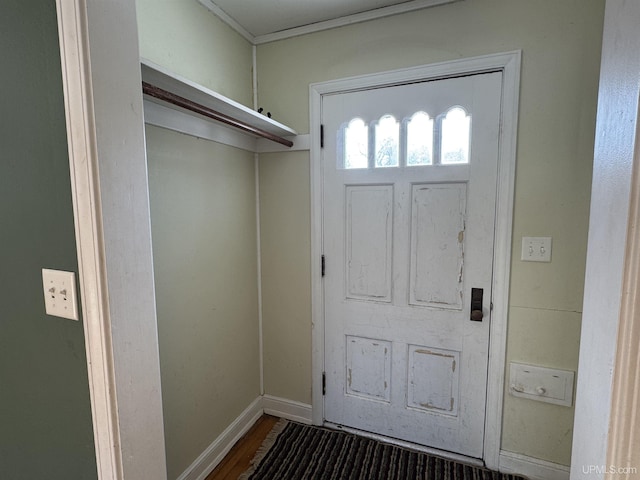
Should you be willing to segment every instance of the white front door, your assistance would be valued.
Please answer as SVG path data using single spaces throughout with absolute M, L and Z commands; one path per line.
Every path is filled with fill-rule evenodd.
M 494 236 L 502 73 L 487 73 L 469 76 L 322 96 L 322 122 L 324 126 L 323 173 L 323 226 L 326 395 L 324 421 L 481 459 L 483 452 Z

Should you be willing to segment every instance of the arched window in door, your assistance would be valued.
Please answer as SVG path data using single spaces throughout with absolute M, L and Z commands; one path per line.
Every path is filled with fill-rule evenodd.
M 406 166 L 413 166 L 431 165 L 433 162 L 433 156 L 434 122 L 427 113 L 420 111 L 412 115 L 406 124 Z
M 440 163 L 443 165 L 469 163 L 469 155 L 471 118 L 463 108 L 459 107 L 453 107 L 441 118 L 441 150 Z

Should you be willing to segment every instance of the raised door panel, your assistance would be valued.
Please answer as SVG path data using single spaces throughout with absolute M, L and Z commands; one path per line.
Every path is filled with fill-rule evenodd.
M 417 305 L 462 310 L 465 221 L 466 199 L 466 183 L 461 183 L 431 185 L 414 185 L 412 191 L 413 204 L 411 230 L 410 304 Z
M 387 302 L 391 302 L 392 246 L 393 207 L 393 187 L 388 185 L 384 186 L 346 186 L 346 246 L 347 298 Z

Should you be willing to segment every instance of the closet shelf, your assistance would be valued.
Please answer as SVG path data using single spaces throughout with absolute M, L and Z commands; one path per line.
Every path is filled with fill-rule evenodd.
M 297 135 L 294 130 L 243 105 L 172 72 L 143 58 L 141 62 L 143 92 L 146 100 L 183 112 L 198 116 L 238 130 L 245 134 L 255 138 L 264 138 L 288 147 L 293 145 L 292 139 L 284 138 Z

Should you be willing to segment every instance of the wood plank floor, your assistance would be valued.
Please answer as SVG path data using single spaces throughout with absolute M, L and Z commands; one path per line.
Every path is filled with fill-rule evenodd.
M 263 415 L 249 431 L 243 436 L 211 474 L 205 480 L 236 480 L 245 471 L 250 467 L 250 462 L 263 441 L 276 423 L 278 422 L 279 418 L 267 415 Z

